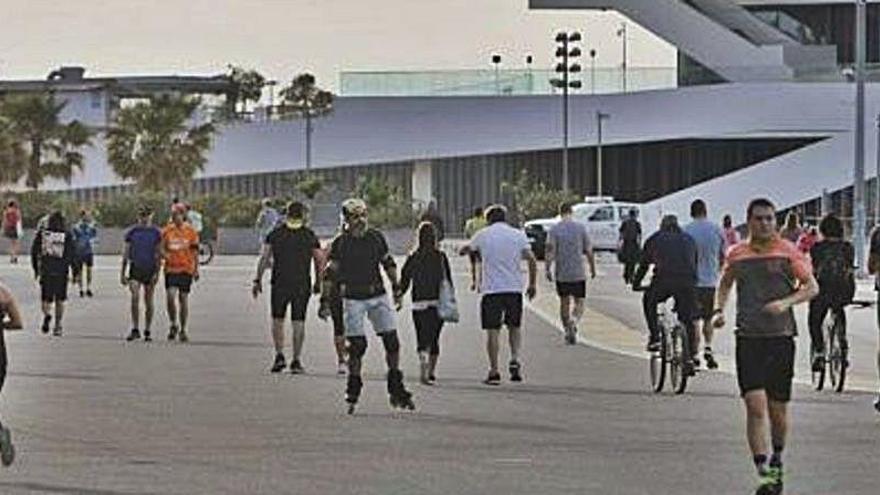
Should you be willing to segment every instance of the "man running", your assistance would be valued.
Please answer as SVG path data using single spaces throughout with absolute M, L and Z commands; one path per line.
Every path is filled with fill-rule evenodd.
M 488 385 L 499 385 L 501 380 L 498 363 L 500 334 L 503 323 L 508 329 L 510 351 L 509 373 L 512 382 L 522 382 L 522 367 L 519 357 L 522 338 L 521 333 L 523 303 L 522 299 L 523 285 L 521 261 L 526 260 L 528 264 L 529 278 L 526 294 L 531 301 L 536 294 L 537 262 L 531 250 L 529 240 L 523 232 L 507 224 L 507 209 L 500 205 L 493 205 L 485 214 L 489 225 L 478 233 L 463 250 L 467 253 L 474 252 L 478 254 L 482 264 L 481 301 L 481 322 L 487 338 L 487 351 L 489 363 L 489 373 L 484 382 Z
M 688 328 L 688 335 L 694 335 L 693 313 L 694 291 L 697 275 L 697 257 L 696 246 L 692 238 L 682 231 L 675 215 L 666 215 L 661 222 L 660 230 L 646 240 L 642 254 L 642 258 L 637 271 L 633 277 L 633 289 L 639 290 L 650 266 L 655 266 L 651 284 L 643 294 L 643 312 L 650 334 L 647 349 L 650 353 L 659 351 L 661 346 L 657 307 L 671 297 L 674 298 L 678 319 Z M 690 368 L 693 363 L 689 361 L 684 368 Z
M 185 221 L 186 213 L 186 206 L 178 204 L 173 207 L 171 221 L 162 231 L 161 251 L 164 262 L 164 267 L 167 307 L 170 324 L 168 340 L 173 342 L 177 337 L 181 343 L 188 342 L 189 338 L 187 333 L 188 313 L 188 298 L 193 281 L 197 281 L 199 277 L 198 266 L 198 253 L 199 237 L 195 229 Z
M 41 308 L 44 316 L 41 329 L 44 334 L 48 334 L 52 317 L 52 308 L 54 304 L 55 325 L 53 331 L 54 336 L 62 336 L 62 323 L 69 279 L 69 273 L 75 257 L 75 248 L 72 234 L 67 230 L 63 214 L 58 210 L 49 215 L 45 228 L 38 231 L 32 244 L 31 255 L 32 267 L 41 287 Z
M 808 260 L 795 246 L 781 237 L 776 230 L 776 213 L 774 205 L 768 199 L 755 199 L 747 207 L 749 238 L 732 249 L 728 254 L 715 301 L 714 324 L 719 329 L 725 324 L 724 311 L 734 282 L 737 290 L 736 325 L 736 357 L 739 386 L 746 408 L 747 438 L 760 481 L 756 495 L 773 495 L 783 493 L 783 453 L 790 424 L 787 405 L 790 399 L 794 368 L 796 324 L 791 307 L 808 301 L 819 293 L 819 289 Z M 769 415 L 772 455 L 767 444 L 767 419 Z
M 141 336 L 139 324 L 139 300 L 142 291 L 144 302 L 144 327 L 143 338 L 146 343 L 152 341 L 151 328 L 154 311 L 154 291 L 158 276 L 161 259 L 161 250 L 162 232 L 156 227 L 152 225 L 152 211 L 148 206 L 144 206 L 139 209 L 137 224 L 129 229 L 124 238 L 125 244 L 120 276 L 121 283 L 129 289 L 131 296 L 130 310 L 131 316 L 131 330 L 126 340 L 131 341 L 139 340 Z
M 695 242 L 697 254 L 697 280 L 695 292 L 694 325 L 693 342 L 692 347 L 695 353 L 699 350 L 701 327 L 705 345 L 703 355 L 708 369 L 713 370 L 719 368 L 712 349 L 714 330 L 712 322 L 715 295 L 721 268 L 724 259 L 725 247 L 724 235 L 720 227 L 707 219 L 707 208 L 704 200 L 698 199 L 691 203 L 690 210 L 692 222 L 686 226 L 684 230 Z M 693 361 L 696 368 L 700 365 L 699 361 L 695 354 Z
M 303 203 L 295 201 L 289 204 L 286 211 L 286 220 L 275 228 L 266 236 L 258 263 L 256 276 L 253 282 L 252 293 L 255 299 L 262 291 L 262 277 L 267 267 L 272 266 L 271 284 L 272 288 L 271 298 L 272 336 L 276 354 L 270 372 L 275 373 L 281 372 L 286 366 L 284 352 L 284 319 L 289 305 L 292 322 L 292 360 L 290 366 L 291 373 L 296 374 L 304 373 L 301 356 L 305 335 L 305 317 L 312 290 L 311 269 L 310 263 L 314 262 L 316 275 L 323 272 L 323 256 L 318 239 L 314 232 L 307 226 L 307 208 Z
M 9 289 L 0 283 L 0 391 L 1 393 L 7 375 L 8 359 L 4 332 L 7 330 L 19 330 L 23 328 L 23 323 L 20 311 L 16 300 Z M 8 427 L 0 423 L 0 461 L 5 466 L 11 465 L 14 460 L 15 450 L 12 442 L 11 433 Z
M 618 257 L 620 262 L 624 264 L 624 269 L 623 276 L 625 284 L 632 284 L 636 266 L 639 261 L 642 236 L 642 229 L 641 225 L 637 219 L 638 211 L 635 209 L 631 209 L 627 218 L 621 225 L 619 229 Z
M 97 230 L 93 220 L 87 210 L 83 209 L 80 213 L 80 220 L 74 226 L 72 231 L 76 248 L 76 253 L 74 270 L 75 278 L 79 288 L 79 297 L 85 296 L 93 297 L 93 293 L 91 289 L 94 260 L 93 246 L 95 238 L 97 237 Z M 84 277 L 86 289 L 84 293 L 83 289 L 83 281 Z
M 473 211 L 472 217 L 467 220 L 464 229 L 465 234 L 468 240 L 473 239 L 475 235 L 487 225 L 482 207 L 475 207 Z M 479 260 L 477 254 L 472 251 L 469 256 L 471 271 L 471 290 L 474 291 L 479 287 Z
M 576 344 L 578 325 L 585 309 L 584 304 L 586 293 L 586 271 L 584 265 L 584 256 L 589 263 L 591 279 L 596 277 L 595 261 L 586 227 L 573 219 L 573 205 L 570 201 L 560 204 L 559 211 L 561 221 L 551 228 L 547 238 L 545 265 L 547 281 L 553 282 L 555 277 L 557 293 L 560 299 L 560 316 L 565 332 L 565 342 L 570 345 Z
M 348 199 L 342 205 L 343 218 L 346 225 L 342 232 L 332 243 L 322 289 L 320 316 L 325 319 L 330 315 L 333 290 L 338 286 L 343 305 L 345 334 L 348 341 L 348 358 L 349 372 L 346 391 L 346 400 L 349 405 L 349 413 L 353 413 L 362 389 L 361 366 L 367 347 L 364 320 L 369 319 L 375 333 L 381 336 L 386 353 L 386 362 L 388 367 L 387 387 L 392 407 L 414 409 L 411 395 L 404 386 L 403 374 L 399 368 L 400 345 L 396 329 L 395 315 L 385 288 L 379 268 L 383 269 L 391 284 L 395 294 L 399 294 L 399 283 L 396 265 L 381 231 L 368 227 L 367 204 L 361 199 Z

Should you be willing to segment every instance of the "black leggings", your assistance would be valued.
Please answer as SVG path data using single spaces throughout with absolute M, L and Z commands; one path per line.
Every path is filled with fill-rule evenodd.
M 845 306 L 839 301 L 834 301 L 832 295 L 820 293 L 820 295 L 811 300 L 809 304 L 808 322 L 810 331 L 811 342 L 813 351 L 824 351 L 825 345 L 823 330 L 823 322 L 829 310 L 834 312 L 841 323 L 843 331 L 841 342 L 844 349 L 848 348 L 848 343 L 846 337 L 846 317 Z
M 432 355 L 437 356 L 440 352 L 439 339 L 444 322 L 440 318 L 436 308 L 432 307 L 422 310 L 414 310 L 412 313 L 417 335 L 417 352 L 428 352 Z

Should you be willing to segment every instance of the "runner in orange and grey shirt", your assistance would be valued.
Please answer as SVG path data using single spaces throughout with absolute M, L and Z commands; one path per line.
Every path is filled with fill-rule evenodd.
M 188 309 L 188 298 L 192 283 L 199 279 L 198 264 L 198 253 L 199 237 L 194 228 L 185 222 L 186 207 L 180 204 L 175 204 L 172 208 L 172 221 L 162 231 L 162 238 L 160 246 L 163 259 L 168 312 L 170 324 L 168 340 L 172 341 L 178 338 L 180 342 L 188 342 L 189 338 L 187 333 Z
M 747 212 L 749 239 L 736 245 L 729 251 L 715 302 L 714 323 L 717 329 L 724 325 L 724 308 L 733 285 L 737 285 L 736 347 L 737 374 L 740 388 L 747 409 L 747 436 L 760 479 L 757 495 L 773 495 L 781 493 L 783 485 L 782 456 L 789 424 L 787 408 L 791 395 L 795 350 L 794 337 L 797 332 L 792 306 L 809 300 L 818 294 L 818 286 L 807 258 L 791 243 L 781 238 L 776 231 L 776 214 L 774 205 L 764 198 L 751 201 Z M 769 416 L 772 454 L 768 460 L 767 431 L 767 417 Z

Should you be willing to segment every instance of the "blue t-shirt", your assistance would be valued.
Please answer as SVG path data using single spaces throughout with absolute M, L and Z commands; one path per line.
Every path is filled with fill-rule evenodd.
M 161 241 L 161 232 L 156 226 L 145 226 L 137 225 L 129 229 L 125 236 L 125 242 L 130 245 L 129 259 L 133 266 L 146 270 L 152 270 L 156 268 L 157 259 L 156 256 L 156 250 Z
M 89 255 L 93 254 L 93 242 L 97 235 L 96 227 L 91 223 L 81 221 L 75 225 L 72 232 L 74 237 L 76 252 L 79 255 Z
M 714 223 L 706 219 L 694 220 L 683 229 L 695 242 L 697 250 L 697 287 L 704 288 L 715 288 L 719 281 L 720 272 L 725 246 L 725 241 L 722 229 Z

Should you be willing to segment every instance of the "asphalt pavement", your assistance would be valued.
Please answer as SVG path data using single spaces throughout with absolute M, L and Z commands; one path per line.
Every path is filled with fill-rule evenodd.
M 248 294 L 255 258 L 223 256 L 206 268 L 192 295 L 191 344 L 167 343 L 163 290 L 157 290 L 156 343 L 124 343 L 128 327 L 127 293 L 118 283 L 118 258 L 99 257 L 94 299 L 81 299 L 73 292 L 61 339 L 39 334 L 38 292 L 27 265 L 0 266 L 0 277 L 24 303 L 28 330 L 7 333 L 11 369 L 0 403 L 3 422 L 11 427 L 19 454 L 14 466 L 0 470 L 0 493 L 105 495 L 166 494 L 610 494 L 750 494 L 755 480 L 744 437 L 743 413 L 734 378 L 728 373 L 700 373 L 684 396 L 648 392 L 646 360 L 632 352 L 618 352 L 611 341 L 602 350 L 585 345 L 565 346 L 558 329 L 542 310 L 553 301 L 543 285 L 544 298 L 525 317 L 524 361 L 525 383 L 483 386 L 486 368 L 476 295 L 466 290 L 465 265 L 459 258 L 454 262 L 463 322 L 444 329 L 437 387 L 418 385 L 413 323 L 406 308 L 399 314 L 404 370 L 419 410 L 413 413 L 391 412 L 386 399 L 381 341 L 371 337 L 366 364 L 367 382 L 358 414 L 347 417 L 343 401 L 344 380 L 336 376 L 331 326 L 316 319 L 316 303 L 310 309 L 305 356 L 306 376 L 272 375 L 267 296 L 255 301 Z M 880 416 L 870 408 L 871 394 L 859 391 L 838 395 L 798 387 L 792 408 L 794 425 L 787 455 L 787 494 L 877 494 L 880 486 Z M 608 322 L 605 332 L 612 336 L 621 328 L 641 338 L 637 325 L 626 327 L 634 313 L 629 302 L 600 306 L 600 294 L 623 298 L 598 284 L 591 288 L 592 314 L 610 313 L 585 322 L 580 334 L 588 341 L 599 321 Z M 613 277 L 614 265 L 603 265 L 603 271 Z

